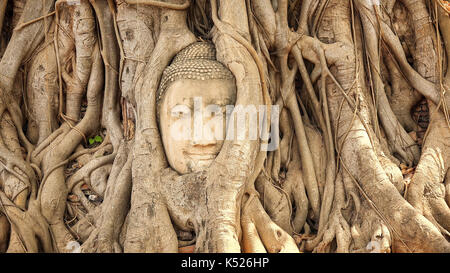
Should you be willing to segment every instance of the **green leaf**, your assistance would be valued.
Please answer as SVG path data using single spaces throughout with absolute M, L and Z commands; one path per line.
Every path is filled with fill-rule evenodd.
M 101 143 L 103 141 L 102 137 L 98 135 L 96 136 L 95 136 L 94 140 L 96 141 L 94 142 Z
M 89 140 L 88 140 L 90 145 L 94 144 L 95 140 L 93 138 L 89 138 Z

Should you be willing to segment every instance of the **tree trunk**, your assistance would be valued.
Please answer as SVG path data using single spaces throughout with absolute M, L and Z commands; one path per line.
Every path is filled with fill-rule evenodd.
M 163 0 L 43 0 L 0 0 L 0 252 L 247 252 L 450 252 L 450 117 L 449 113 L 450 59 L 450 2 L 446 0 Z M 223 104 L 220 98 L 225 81 L 220 71 L 231 73 L 235 100 L 226 110 L 225 137 L 208 165 L 189 165 L 187 174 L 177 170 L 162 129 L 164 113 L 173 115 L 175 107 L 167 113 L 160 111 L 179 76 L 190 82 L 206 82 L 211 89 L 215 80 L 221 83 L 214 90 L 192 89 L 186 83 L 180 95 L 194 111 L 192 125 L 196 127 L 195 97 L 189 97 L 190 92 L 202 92 L 201 99 L 211 98 L 210 104 Z M 198 60 L 177 74 L 170 74 L 177 60 L 187 63 Z M 191 50 L 202 42 L 215 50 L 209 52 Z M 210 156 L 207 144 L 202 144 L 201 156 Z M 208 68 L 206 59 L 215 63 L 214 69 Z M 162 89 L 168 76 L 168 89 Z M 194 141 L 188 145 L 201 145 Z

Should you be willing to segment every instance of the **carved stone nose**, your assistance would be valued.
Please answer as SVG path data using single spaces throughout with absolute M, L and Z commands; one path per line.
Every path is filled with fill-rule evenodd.
M 217 144 L 217 140 L 212 136 L 208 138 L 204 136 L 200 139 L 193 139 L 192 144 L 195 145 L 207 146 L 208 145 L 213 145 Z

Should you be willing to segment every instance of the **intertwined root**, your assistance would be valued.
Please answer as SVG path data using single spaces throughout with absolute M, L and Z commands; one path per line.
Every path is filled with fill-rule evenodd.
M 96 1 L 27 1 L 23 8 L 20 1 L 8 1 L 14 4 L 13 32 L 0 64 L 0 252 L 74 251 L 75 240 L 82 244 L 82 252 L 178 252 L 181 245 L 198 252 L 298 252 L 295 237 L 302 251 L 331 252 L 450 251 L 450 198 L 448 94 L 450 62 L 441 59 L 450 55 L 450 47 L 439 48 L 441 36 L 447 46 L 450 42 L 450 19 L 440 5 L 416 0 L 384 1 L 354 0 L 254 1 L 203 0 L 169 3 L 143 0 L 144 5 L 134 5 L 132 0 Z M 155 116 L 155 93 L 162 72 L 176 53 L 196 40 L 198 35 L 215 43 L 219 58 L 235 75 L 238 88 L 238 104 L 275 104 L 281 107 L 280 125 L 281 139 L 279 151 L 261 153 L 257 142 L 226 142 L 221 154 L 207 172 L 181 176 L 168 170 Z M 419 163 L 410 183 L 403 179 L 398 163 L 411 165 L 419 159 L 419 146 L 411 139 L 417 126 L 409 113 L 423 95 L 429 100 L 431 123 L 425 136 Z M 101 127 L 105 128 L 102 145 L 86 150 L 87 139 L 99 133 Z M 0 26 L 8 8 L 4 0 L 0 6 Z M 89 191 L 104 202 L 90 202 L 84 193 Z M 119 91 L 122 95 L 123 127 L 120 121 Z
M 442 112 L 432 112 L 432 121 L 430 125 L 429 132 L 426 137 L 420 162 L 416 169 L 415 173 L 407 189 L 406 196 L 408 201 L 440 230 L 448 239 L 450 235 L 450 208 L 446 198 L 448 199 L 448 189 L 446 189 L 446 176 L 448 176 L 449 161 L 450 159 L 448 142 L 450 138 L 449 128 Z M 431 109 L 436 110 L 433 106 Z
M 248 253 L 298 253 L 299 250 L 292 236 L 273 222 L 267 214 L 258 199 L 250 198 L 243 202 L 241 221 L 243 235 L 242 244 L 243 252 Z

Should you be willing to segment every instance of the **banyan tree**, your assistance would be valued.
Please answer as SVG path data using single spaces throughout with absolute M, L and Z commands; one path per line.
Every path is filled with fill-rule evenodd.
M 450 252 L 450 94 L 450 2 L 445 0 L 0 0 L 0 252 L 388 252 Z

